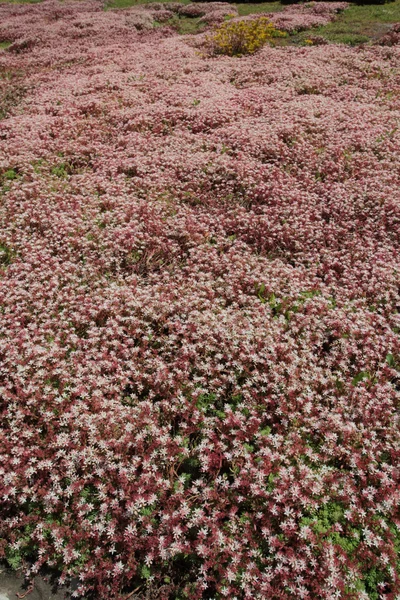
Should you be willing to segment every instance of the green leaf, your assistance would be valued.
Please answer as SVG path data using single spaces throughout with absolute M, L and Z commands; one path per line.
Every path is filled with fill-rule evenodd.
M 395 365 L 395 360 L 393 355 L 394 354 L 388 353 L 386 357 L 386 361 L 387 363 L 390 367 L 394 367 Z
M 14 256 L 14 253 L 12 249 L 4 244 L 0 243 L 0 266 L 7 266 L 11 263 Z
M 266 303 L 267 300 L 266 299 L 263 295 L 263 294 L 265 290 L 265 284 L 263 283 L 257 287 L 257 293 L 258 297 L 262 303 Z
M 260 435 L 267 436 L 271 433 L 271 428 L 267 426 L 267 427 L 263 428 L 265 429 L 260 430 Z
M 19 569 L 21 565 L 22 559 L 19 549 L 7 548 L 6 551 L 6 559 L 10 567 L 15 570 Z
M 143 565 L 141 568 L 141 574 L 145 579 L 149 579 L 151 575 L 151 571 L 149 567 L 147 565 Z
M 12 180 L 16 179 L 18 175 L 16 171 L 13 169 L 8 169 L 4 174 L 4 178 L 8 180 Z
M 307 299 L 312 298 L 316 296 L 320 296 L 321 294 L 320 290 L 315 290 L 307 290 L 300 293 L 300 297 L 301 296 L 305 299 L 303 300 Z
M 254 450 L 254 446 L 250 444 L 245 443 L 244 445 L 243 443 L 243 447 L 249 452 L 252 453 Z
M 153 503 L 152 505 L 146 506 L 140 509 L 139 514 L 142 516 L 148 516 L 152 515 L 155 510 L 155 506 Z
M 355 376 L 352 381 L 352 385 L 355 386 L 360 382 L 365 379 L 369 379 L 370 377 L 370 373 L 366 371 L 362 371 Z

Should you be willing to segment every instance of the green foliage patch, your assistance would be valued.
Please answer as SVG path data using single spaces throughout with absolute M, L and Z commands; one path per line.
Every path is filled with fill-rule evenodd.
M 400 0 L 395 0 L 394 2 L 384 3 L 385 2 L 351 4 L 347 9 L 338 15 L 338 18 L 324 26 L 314 28 L 304 31 L 300 34 L 293 37 L 293 42 L 301 42 L 312 36 L 321 36 L 327 41 L 333 43 L 340 43 L 354 46 L 359 44 L 364 43 L 377 39 L 386 33 L 393 23 L 400 21 Z

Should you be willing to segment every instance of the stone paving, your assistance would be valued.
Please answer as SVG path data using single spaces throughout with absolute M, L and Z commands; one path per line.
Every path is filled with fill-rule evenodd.
M 50 583 L 39 577 L 34 580 L 34 586 L 31 592 L 29 586 L 24 585 L 24 578 L 18 573 L 13 572 L 3 567 L 0 567 L 0 600 L 18 600 L 18 598 L 25 598 L 25 600 L 65 600 L 67 596 L 64 589 L 54 592 Z

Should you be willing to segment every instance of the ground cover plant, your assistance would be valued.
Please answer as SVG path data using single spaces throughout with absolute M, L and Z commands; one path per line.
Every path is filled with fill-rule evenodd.
M 76 579 L 74 597 L 187 599 L 396 599 L 400 596 L 399 562 L 400 240 L 400 99 L 398 30 L 379 43 L 355 47 L 334 44 L 264 48 L 244 57 L 210 56 L 202 50 L 205 36 L 180 36 L 167 22 L 185 8 L 179 4 L 104 11 L 100 2 L 45 2 L 39 4 L 0 4 L 0 262 L 0 512 L 0 554 L 14 568 L 24 567 L 29 577 L 46 567 L 56 573 L 60 584 Z M 326 4 L 286 8 L 279 16 L 281 23 L 316 24 L 316 18 L 332 19 Z M 210 24 L 221 22 L 235 7 L 215 2 L 205 11 Z
M 378 5 L 360 4 L 351 4 L 348 9 L 344 11 L 334 20 L 313 31 L 313 35 L 322 35 L 328 42 L 344 43 L 352 45 L 356 45 L 378 39 L 383 35 L 391 28 L 393 24 L 400 21 L 400 2 L 390 2 L 390 3 Z M 302 34 L 299 39 L 305 39 L 308 34 Z
M 271 43 L 276 38 L 281 37 L 285 37 L 285 32 L 278 31 L 267 17 L 259 17 L 246 20 L 245 19 L 231 20 L 223 23 L 216 28 L 211 35 L 207 35 L 207 41 L 210 46 L 211 53 L 216 55 L 221 54 L 232 56 L 242 56 L 245 54 L 252 54 L 258 50 L 267 43 Z

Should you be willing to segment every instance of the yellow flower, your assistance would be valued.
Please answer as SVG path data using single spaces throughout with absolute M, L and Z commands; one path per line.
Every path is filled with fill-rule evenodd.
M 286 35 L 284 32 L 280 31 L 265 17 L 260 17 L 255 19 L 230 22 L 226 22 L 215 29 L 213 34 L 206 38 L 214 54 L 224 54 L 232 56 L 241 56 L 244 54 L 251 54 L 255 52 L 260 48 L 268 41 L 276 37 L 282 37 Z

